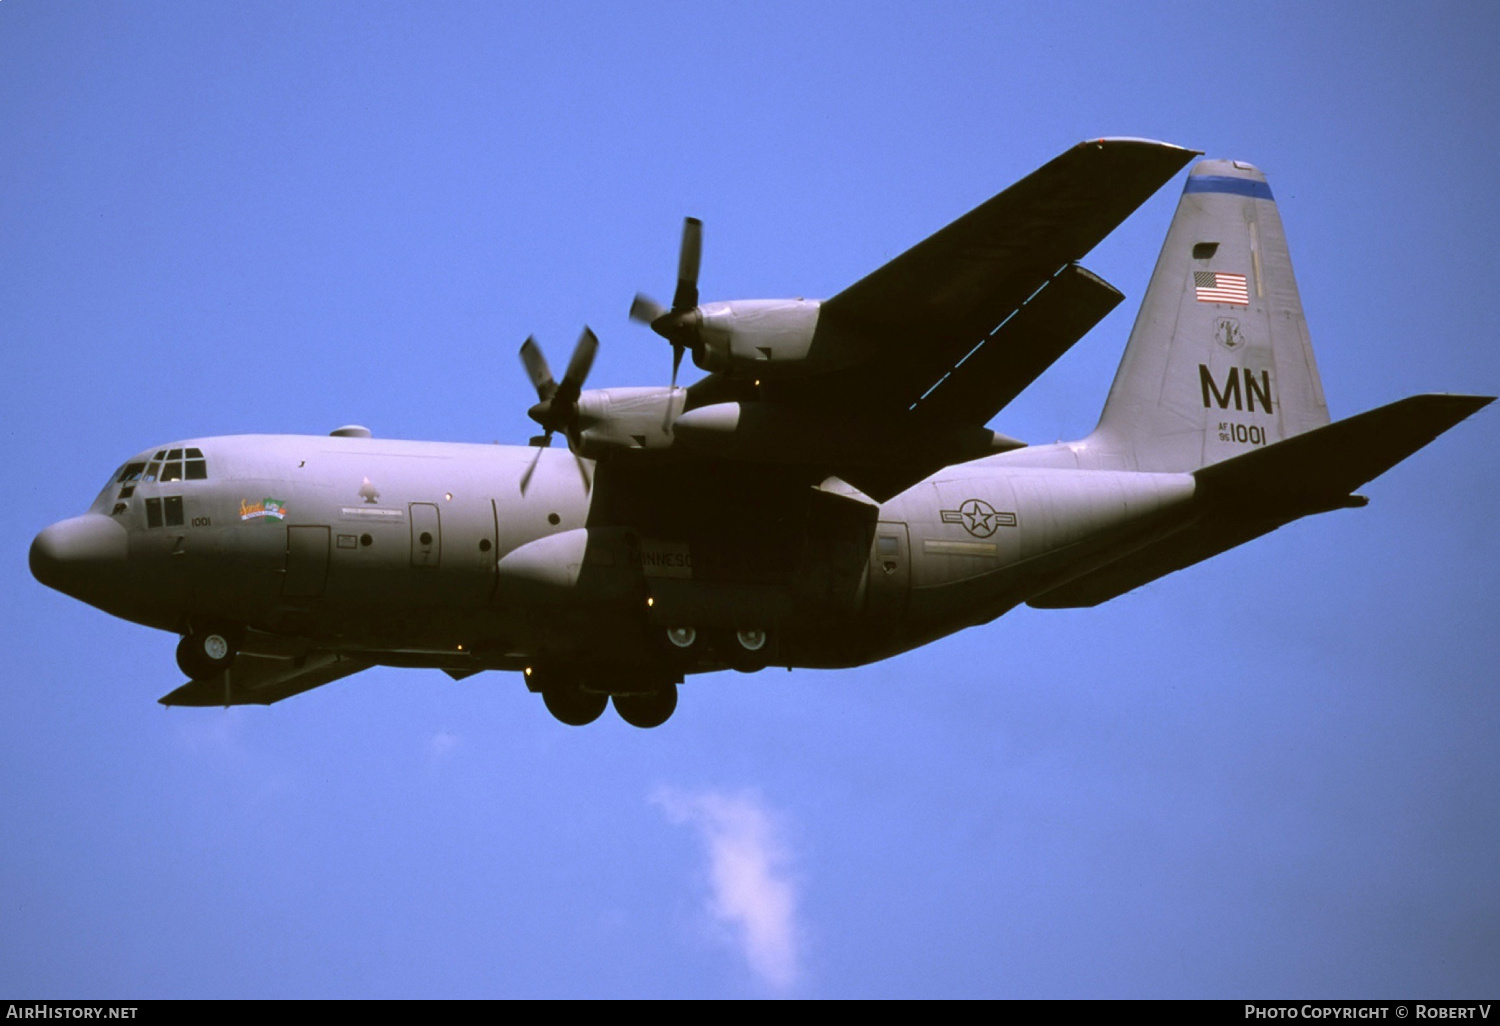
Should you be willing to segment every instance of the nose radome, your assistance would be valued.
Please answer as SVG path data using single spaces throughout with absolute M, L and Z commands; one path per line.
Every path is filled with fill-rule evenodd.
M 128 550 L 127 534 L 123 526 L 109 517 L 99 514 L 87 514 L 55 523 L 36 535 L 30 548 L 29 563 L 34 577 L 43 584 L 69 593 L 99 573 L 125 561 Z

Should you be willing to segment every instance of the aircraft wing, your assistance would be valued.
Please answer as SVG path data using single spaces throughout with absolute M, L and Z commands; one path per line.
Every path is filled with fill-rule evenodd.
M 1163 143 L 1131 139 L 1102 139 L 1077 145 L 825 302 L 824 315 L 856 326 L 884 353 L 905 357 L 928 352 L 934 340 L 940 340 L 950 363 L 963 355 L 962 341 L 990 331 L 1063 267 L 1085 255 L 1194 156 L 1194 151 Z
M 839 336 L 841 347 L 858 355 L 850 366 L 812 376 L 766 381 L 757 398 L 767 406 L 818 419 L 827 428 L 864 439 L 864 452 L 823 467 L 882 500 L 943 466 L 993 451 L 983 439 L 970 438 L 967 449 L 949 441 L 955 430 L 981 428 L 1123 299 L 1119 292 L 1076 262 L 1196 155 L 1196 151 L 1143 139 L 1100 139 L 1079 144 L 822 304 L 818 330 Z M 693 386 L 689 407 L 732 389 L 716 374 Z
M 229 670 L 204 680 L 190 681 L 158 700 L 165 706 L 267 705 L 370 668 L 373 663 L 328 653 L 311 653 L 294 659 L 264 656 L 241 653 Z
M 857 405 L 909 406 L 1009 318 L 1056 289 L 1043 320 L 1065 319 L 1073 306 L 1092 312 L 1112 307 L 1120 295 L 1098 278 L 1060 277 L 1196 155 L 1195 151 L 1160 142 L 1132 139 L 1098 139 L 1074 147 L 823 303 L 821 315 L 835 326 L 858 334 L 875 365 L 840 389 L 834 381 L 822 383 L 843 393 L 839 398 Z M 1036 341 L 1031 332 L 1019 331 L 1005 337 L 1003 347 L 1023 364 L 1036 362 L 1032 348 L 1054 348 L 1055 337 Z M 988 377 L 1007 377 L 1006 389 L 1017 394 L 1030 380 L 1023 367 L 990 366 Z

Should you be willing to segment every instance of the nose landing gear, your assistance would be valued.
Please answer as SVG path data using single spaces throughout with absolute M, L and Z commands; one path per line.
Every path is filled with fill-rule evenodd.
M 192 680 L 208 679 L 225 670 L 233 663 L 236 655 L 236 634 L 228 629 L 215 626 L 191 631 L 182 637 L 176 651 L 176 658 L 179 668 Z

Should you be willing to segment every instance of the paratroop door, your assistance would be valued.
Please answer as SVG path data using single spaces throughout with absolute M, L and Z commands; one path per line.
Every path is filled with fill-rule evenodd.
M 433 503 L 411 503 L 409 507 L 411 532 L 411 561 L 413 566 L 439 567 L 441 558 L 441 530 L 439 508 Z
M 282 594 L 288 598 L 300 598 L 317 597 L 323 594 L 327 578 L 329 560 L 330 528 L 326 526 L 304 526 L 288 526 L 286 563 Z
M 866 593 L 867 618 L 877 622 L 889 622 L 899 619 L 906 611 L 910 579 L 910 557 L 908 531 L 905 523 L 879 522 L 876 526 L 874 541 L 871 547 Z

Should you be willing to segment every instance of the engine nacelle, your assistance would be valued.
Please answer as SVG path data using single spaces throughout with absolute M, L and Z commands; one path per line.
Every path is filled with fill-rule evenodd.
M 697 308 L 694 327 L 698 343 L 693 349 L 694 363 L 706 371 L 764 378 L 799 376 L 844 365 L 828 332 L 818 336 L 821 301 L 800 299 L 731 301 L 705 304 Z
M 611 451 L 637 449 L 663 449 L 672 446 L 671 424 L 682 411 L 687 397 L 687 389 L 680 387 L 622 387 L 583 391 L 578 401 L 580 455 L 593 458 Z

